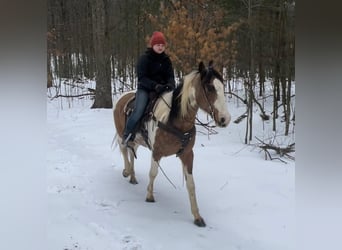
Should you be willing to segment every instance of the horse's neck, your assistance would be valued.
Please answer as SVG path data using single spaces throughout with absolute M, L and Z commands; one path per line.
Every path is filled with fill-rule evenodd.
M 157 119 L 159 121 L 164 123 L 168 121 L 170 112 L 170 108 L 172 104 L 172 92 L 167 92 L 169 93 L 165 93 L 162 97 L 157 100 L 155 105 L 154 108 L 154 112 L 153 110 L 154 115 Z
M 191 107 L 189 108 L 187 113 L 184 117 L 178 116 L 173 122 L 173 126 L 180 130 L 181 131 L 185 132 L 191 130 L 195 125 L 195 121 L 197 113 L 199 108 L 196 103 L 196 105 L 195 107 Z

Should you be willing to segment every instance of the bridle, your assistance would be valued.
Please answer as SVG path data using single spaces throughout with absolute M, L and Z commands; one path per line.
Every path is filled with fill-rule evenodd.
M 214 110 L 211 103 L 210 103 L 208 98 L 207 91 L 206 91 L 204 86 L 202 86 L 205 98 L 207 103 L 208 103 L 209 109 L 210 110 L 209 115 L 214 119 L 215 119 L 214 114 Z
M 202 84 L 201 84 L 202 86 L 205 99 L 208 104 L 210 112 L 209 111 L 209 115 L 215 120 L 214 113 L 214 109 L 212 105 L 209 101 L 208 94 L 207 95 L 208 90 L 205 89 L 205 85 L 207 85 L 210 81 L 213 76 L 213 75 L 219 79 L 219 78 L 216 73 L 217 72 L 214 72 L 213 68 L 211 65 L 208 67 L 208 71 L 204 77 L 204 80 Z

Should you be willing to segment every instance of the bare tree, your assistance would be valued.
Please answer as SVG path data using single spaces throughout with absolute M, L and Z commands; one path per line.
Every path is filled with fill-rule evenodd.
M 165 0 L 161 1 L 153 0 L 86 0 L 82 1 L 72 0 L 48 0 L 47 61 L 48 88 L 67 79 L 75 82 L 81 78 L 81 82 L 87 79 L 96 80 L 96 90 L 90 94 L 96 96 L 92 108 L 111 108 L 112 82 L 114 91 L 123 91 L 136 88 L 136 79 L 135 68 L 138 57 L 145 49 L 150 34 L 155 30 L 162 30 L 168 38 L 168 51 L 172 59 L 177 76 L 181 78 L 186 73 L 195 68 L 199 60 L 207 60 L 214 59 L 217 68 L 222 69 L 229 96 L 238 97 L 246 106 L 246 144 L 252 139 L 253 125 L 253 115 L 259 106 L 262 119 L 267 118 L 263 105 L 257 98 L 261 97 L 263 102 L 268 98 L 273 98 L 272 122 L 274 131 L 278 131 L 278 122 L 285 122 L 285 134 L 288 134 L 291 126 L 294 122 L 294 99 L 291 91 L 292 83 L 295 79 L 294 56 L 295 47 L 294 38 L 294 14 L 295 0 Z M 243 96 L 239 96 L 229 84 L 230 80 L 235 80 L 242 77 L 245 83 Z M 271 97 L 265 96 L 265 85 L 267 81 L 273 83 Z
M 96 72 L 96 85 L 95 100 L 91 108 L 112 108 L 111 79 L 110 60 L 110 56 L 108 53 L 108 43 L 109 45 L 108 34 L 106 24 L 106 14 L 105 10 L 106 6 L 105 0 L 91 0 L 92 8 L 93 32 L 95 56 Z

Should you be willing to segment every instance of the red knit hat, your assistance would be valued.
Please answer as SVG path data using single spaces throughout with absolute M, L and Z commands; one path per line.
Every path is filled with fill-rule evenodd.
M 150 40 L 150 43 L 151 47 L 152 47 L 157 44 L 164 44 L 165 46 L 166 42 L 165 38 L 162 32 L 156 31 L 155 31 L 152 36 Z

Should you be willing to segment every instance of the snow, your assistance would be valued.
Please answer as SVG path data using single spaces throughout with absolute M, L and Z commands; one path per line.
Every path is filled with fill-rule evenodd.
M 141 146 L 138 150 L 135 167 L 138 184 L 132 185 L 122 176 L 123 162 L 118 148 L 110 147 L 115 133 L 111 109 L 90 109 L 92 101 L 88 99 L 76 100 L 69 102 L 61 99 L 47 99 L 47 122 L 48 138 L 47 161 L 47 195 L 48 207 L 47 238 L 49 250 L 168 250 L 209 249 L 280 250 L 293 249 L 295 228 L 294 207 L 294 188 L 295 162 L 282 157 L 286 164 L 278 160 L 265 160 L 264 153 L 254 146 L 248 146 L 243 143 L 245 134 L 245 120 L 238 124 L 231 122 L 227 128 L 213 128 L 219 133 L 208 135 L 204 127 L 198 127 L 196 142 L 194 149 L 194 177 L 199 210 L 207 225 L 202 229 L 194 225 L 186 187 L 179 159 L 175 156 L 164 158 L 159 163 L 172 184 L 166 178 L 160 170 L 155 182 L 155 203 L 145 202 L 150 160 L 150 152 Z M 271 121 L 263 123 L 255 112 L 254 129 L 254 136 L 265 140 L 274 134 L 270 133 Z M 228 108 L 232 116 L 232 121 L 244 112 L 243 104 L 238 105 L 231 99 L 227 99 Z M 280 144 L 285 144 L 290 140 L 294 141 L 294 135 L 282 138 L 279 131 L 278 139 Z M 199 118 L 206 122 L 207 116 L 200 111 Z

